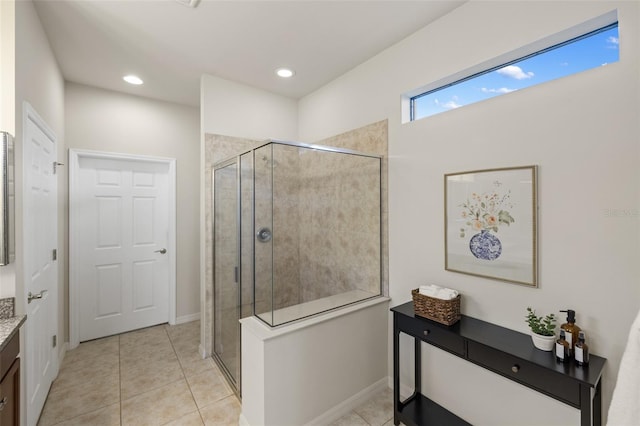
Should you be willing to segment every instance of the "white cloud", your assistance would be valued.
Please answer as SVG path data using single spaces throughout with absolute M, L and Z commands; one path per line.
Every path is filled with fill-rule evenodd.
M 491 89 L 483 87 L 481 90 L 484 93 L 498 93 L 503 94 L 512 92 L 516 90 L 518 89 L 511 89 L 504 87 L 496 89 L 491 88 Z
M 612 49 L 617 49 L 619 46 L 619 37 L 609 36 L 606 41 L 607 41 L 607 48 Z
M 464 105 L 458 104 L 456 101 L 458 96 L 454 96 L 451 101 L 445 102 L 441 102 L 440 100 L 436 99 L 434 101 L 437 106 L 447 109 L 454 109 L 460 107 Z
M 509 65 L 496 71 L 501 75 L 519 80 L 526 79 L 530 78 L 534 76 L 534 72 L 524 72 L 520 67 L 513 65 Z

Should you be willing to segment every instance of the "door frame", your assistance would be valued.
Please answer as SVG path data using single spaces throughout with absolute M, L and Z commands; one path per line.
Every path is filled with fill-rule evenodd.
M 168 164 L 168 179 L 169 229 L 167 245 L 169 260 L 169 278 L 168 323 L 172 325 L 176 324 L 176 211 L 176 160 L 172 158 L 117 153 L 75 149 L 69 149 L 69 313 L 70 349 L 74 349 L 79 344 L 80 326 L 80 287 L 78 275 L 79 268 L 77 266 L 79 262 L 78 238 L 81 233 L 78 224 L 79 211 L 77 205 L 77 198 L 79 194 L 79 171 L 81 158 L 105 159 L 119 161 L 131 161 Z

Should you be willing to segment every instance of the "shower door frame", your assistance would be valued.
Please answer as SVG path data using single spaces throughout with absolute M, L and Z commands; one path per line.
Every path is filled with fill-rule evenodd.
M 241 398 L 241 346 L 240 323 L 242 304 L 242 290 L 241 255 L 242 251 L 241 232 L 241 214 L 242 210 L 241 187 L 241 157 L 243 153 L 214 164 L 212 168 L 211 176 L 212 182 L 212 201 L 213 205 L 212 224 L 212 243 L 213 264 L 212 289 L 214 297 L 213 304 L 213 338 L 212 357 L 218 366 L 239 399 Z M 236 215 L 236 275 L 237 279 L 236 284 L 238 316 L 237 315 L 236 352 L 237 356 L 235 372 L 235 379 L 227 366 L 218 354 L 216 350 L 216 333 L 215 329 L 216 305 L 216 282 L 215 278 L 216 262 L 216 235 L 215 212 L 215 171 L 236 164 L 236 194 L 237 200 Z
M 242 269 L 242 206 L 242 157 L 250 153 L 252 188 L 252 195 L 249 204 L 252 219 L 250 224 L 244 224 L 251 227 L 251 234 L 255 237 L 255 152 L 268 145 L 282 145 L 321 151 L 353 155 L 372 158 L 379 161 L 379 232 L 380 267 L 379 295 L 384 295 L 385 268 L 384 264 L 385 248 L 384 238 L 385 228 L 384 218 L 385 194 L 383 190 L 383 159 L 381 155 L 344 148 L 274 139 L 270 139 L 258 143 L 250 149 L 243 150 L 232 156 L 213 164 L 211 173 L 212 185 L 212 199 L 214 211 L 212 215 L 213 257 L 213 292 L 214 296 L 213 305 L 213 338 L 212 357 L 221 370 L 237 395 L 241 400 L 241 379 L 242 375 L 241 344 L 241 331 L 239 321 L 243 314 L 242 309 L 243 278 Z M 237 202 L 236 220 L 238 225 L 236 231 L 237 237 L 236 253 L 238 272 L 237 290 L 239 315 L 238 319 L 236 376 L 238 380 L 234 380 L 227 367 L 215 351 L 216 342 L 215 335 L 215 238 L 215 171 L 231 164 L 236 164 L 237 168 L 236 173 L 237 184 L 236 189 Z M 251 304 L 251 314 L 266 325 L 272 328 L 281 326 L 286 324 L 274 325 L 265 321 L 255 313 L 255 269 L 251 268 L 253 276 L 249 277 L 252 286 L 250 294 Z M 255 262 L 255 238 L 252 237 L 251 250 L 252 262 Z M 294 321 L 298 321 L 309 317 L 304 317 Z M 359 303 L 363 300 L 352 303 Z

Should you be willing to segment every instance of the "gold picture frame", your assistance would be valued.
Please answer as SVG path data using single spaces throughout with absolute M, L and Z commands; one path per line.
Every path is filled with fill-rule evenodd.
M 444 174 L 445 211 L 445 270 L 456 272 L 534 287 L 538 287 L 537 253 L 537 165 L 528 166 L 501 168 Z

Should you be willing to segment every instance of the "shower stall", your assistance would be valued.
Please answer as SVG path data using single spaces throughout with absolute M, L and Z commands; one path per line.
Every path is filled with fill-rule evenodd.
M 213 288 L 214 300 L 213 357 L 240 395 L 240 318 L 254 316 L 270 327 L 276 327 L 381 295 L 382 272 L 381 177 L 382 160 L 379 156 L 330 147 L 278 141 L 269 142 L 213 166 Z

